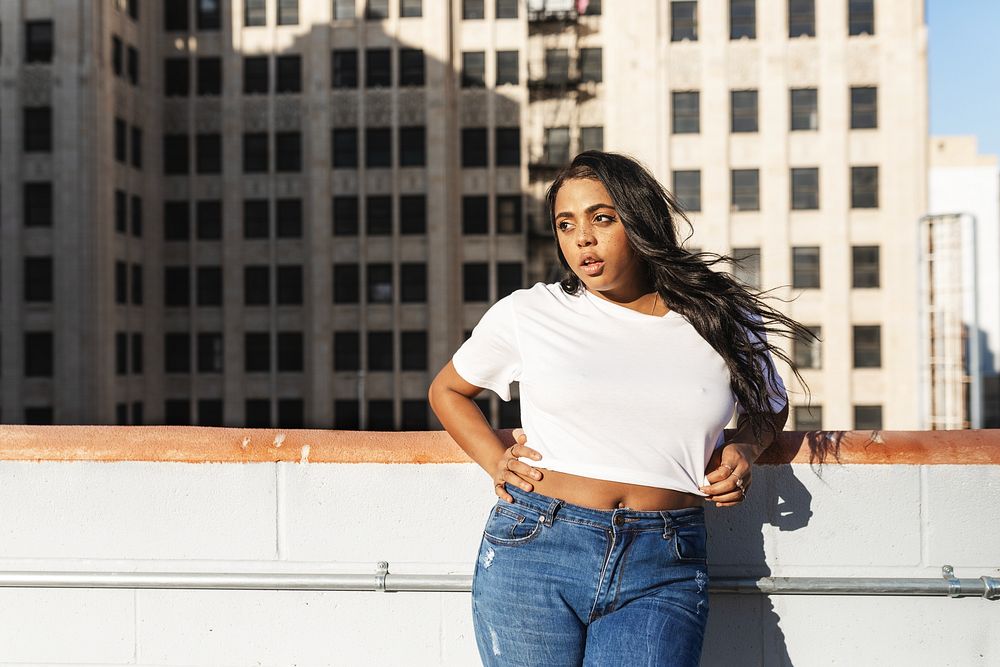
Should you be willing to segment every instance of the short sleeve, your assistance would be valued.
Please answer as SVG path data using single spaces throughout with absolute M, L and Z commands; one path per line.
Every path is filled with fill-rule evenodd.
M 768 350 L 766 356 L 766 363 L 757 355 L 758 366 L 762 368 L 766 382 L 768 398 L 772 412 L 779 413 L 788 401 L 787 392 L 781 377 L 777 372 L 772 353 Z M 751 337 L 758 343 L 764 342 L 758 332 L 750 330 Z M 736 410 L 737 415 L 745 414 L 746 410 L 737 399 Z M 758 323 L 762 323 L 762 319 L 758 313 L 752 313 L 753 320 Z
M 518 342 L 512 293 L 499 300 L 487 310 L 468 338 L 453 355 L 452 363 L 458 374 L 471 384 L 492 390 L 504 401 L 511 401 L 510 384 L 521 378 L 522 362 Z

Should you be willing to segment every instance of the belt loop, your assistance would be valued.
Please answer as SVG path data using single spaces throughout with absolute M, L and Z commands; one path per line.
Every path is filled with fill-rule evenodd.
M 544 522 L 551 526 L 553 522 L 556 511 L 563 505 L 563 501 L 559 499 L 554 499 L 549 505 L 543 514 L 545 520 Z
M 669 538 L 676 523 L 675 520 L 668 511 L 660 510 L 662 511 L 658 511 L 664 522 L 664 527 L 663 538 Z

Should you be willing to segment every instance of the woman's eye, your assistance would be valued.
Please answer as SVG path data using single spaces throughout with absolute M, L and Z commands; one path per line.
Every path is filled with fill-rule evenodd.
M 599 220 L 602 218 L 607 218 L 607 221 L 612 222 L 614 221 L 614 217 L 607 214 L 600 214 L 594 219 Z
M 557 226 L 558 229 L 562 231 L 565 231 L 565 228 L 562 226 L 570 223 L 560 222 Z

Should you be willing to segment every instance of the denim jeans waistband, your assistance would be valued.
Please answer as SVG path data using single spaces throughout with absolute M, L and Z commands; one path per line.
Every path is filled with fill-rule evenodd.
M 512 484 L 506 484 L 506 490 L 514 498 L 514 504 L 528 507 L 547 517 L 550 522 L 558 517 L 610 528 L 650 529 L 654 528 L 704 524 L 705 511 L 703 506 L 664 510 L 643 511 L 626 508 L 620 508 L 603 510 L 578 505 L 532 491 L 526 491 Z

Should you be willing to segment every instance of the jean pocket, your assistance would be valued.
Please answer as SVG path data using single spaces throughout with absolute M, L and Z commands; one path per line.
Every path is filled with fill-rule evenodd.
M 504 546 L 517 546 L 529 542 L 539 535 L 543 527 L 543 515 L 537 511 L 520 506 L 500 501 L 492 509 L 484 530 L 484 538 L 492 544 Z
M 678 562 L 707 563 L 707 533 L 704 524 L 694 524 L 677 526 L 673 529 L 670 540 L 673 544 L 674 554 Z

